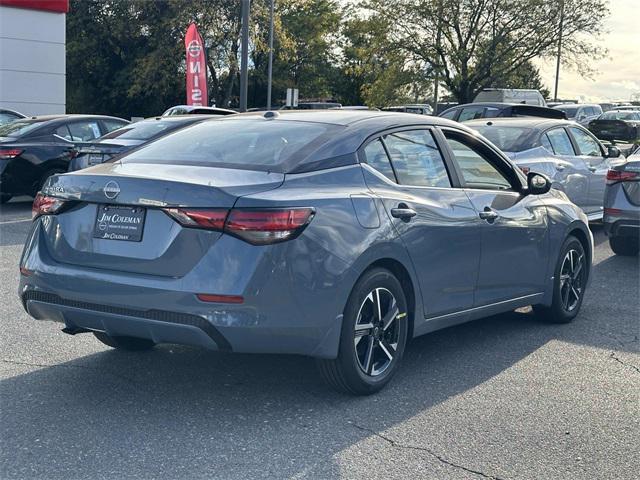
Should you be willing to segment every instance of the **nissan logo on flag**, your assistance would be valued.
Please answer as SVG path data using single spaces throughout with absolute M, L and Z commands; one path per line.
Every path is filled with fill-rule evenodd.
M 205 58 L 204 46 L 202 38 L 198 32 L 196 25 L 193 23 L 188 26 L 185 38 L 186 60 L 186 88 L 187 104 L 195 106 L 208 106 L 207 81 L 207 70 Z

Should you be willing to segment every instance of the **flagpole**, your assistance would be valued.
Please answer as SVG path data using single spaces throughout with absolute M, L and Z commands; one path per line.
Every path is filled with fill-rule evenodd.
M 270 23 L 269 46 L 268 76 L 267 97 L 267 110 L 271 110 L 272 100 L 272 80 L 273 58 L 273 52 L 274 30 L 274 6 L 275 0 L 271 0 L 270 5 Z
M 248 55 L 249 33 L 249 26 L 250 0 L 242 0 L 242 26 L 241 47 L 242 51 L 241 58 L 240 98 L 240 112 L 246 112 L 247 108 L 248 84 Z

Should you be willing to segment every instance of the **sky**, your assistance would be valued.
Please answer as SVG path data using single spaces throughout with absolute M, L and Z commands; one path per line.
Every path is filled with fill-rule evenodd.
M 594 61 L 590 64 L 597 72 L 592 79 L 584 78 L 576 72 L 561 69 L 558 96 L 563 99 L 577 99 L 583 102 L 604 102 L 610 100 L 629 100 L 632 94 L 640 94 L 640 0 L 610 0 L 610 14 L 605 23 L 605 29 L 609 32 L 600 37 L 603 44 L 609 51 L 607 57 L 598 61 Z M 555 62 L 537 62 L 544 84 L 553 92 L 555 77 Z

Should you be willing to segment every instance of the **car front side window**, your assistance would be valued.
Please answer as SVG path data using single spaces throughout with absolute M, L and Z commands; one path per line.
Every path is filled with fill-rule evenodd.
M 575 127 L 571 127 L 570 129 L 573 136 L 578 146 L 581 155 L 587 156 L 598 157 L 602 156 L 602 152 L 599 145 L 597 141 L 584 131 L 580 129 Z
M 511 183 L 508 179 L 493 163 L 488 154 L 473 141 L 455 133 L 446 131 L 445 136 L 461 172 L 465 185 L 470 188 L 492 190 L 512 190 L 513 188 Z

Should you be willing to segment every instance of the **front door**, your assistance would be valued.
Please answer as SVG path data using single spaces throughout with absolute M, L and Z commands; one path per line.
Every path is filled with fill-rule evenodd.
M 544 292 L 548 253 L 547 218 L 545 206 L 534 196 L 521 194 L 523 184 L 518 175 L 508 162 L 482 141 L 463 132 L 445 129 L 443 132 L 464 186 L 464 191 L 472 203 L 481 222 L 481 257 L 475 299 L 476 307 Z
M 479 218 L 463 189 L 452 187 L 452 179 L 431 131 L 424 128 L 387 133 L 369 143 L 361 150 L 361 158 L 369 167 L 363 167 L 367 184 L 381 200 L 397 232 L 401 237 L 412 261 L 420 284 L 425 315 L 431 317 L 471 308 L 474 302 L 474 291 L 477 278 L 480 254 L 480 239 L 478 235 Z
M 574 127 L 568 127 L 573 138 L 579 156 L 587 165 L 589 171 L 588 180 L 587 198 L 585 211 L 588 215 L 601 216 L 603 211 L 604 195 L 606 183 L 606 175 L 610 165 L 609 159 L 605 157 L 604 152 L 598 141 L 589 133 L 582 128 Z

